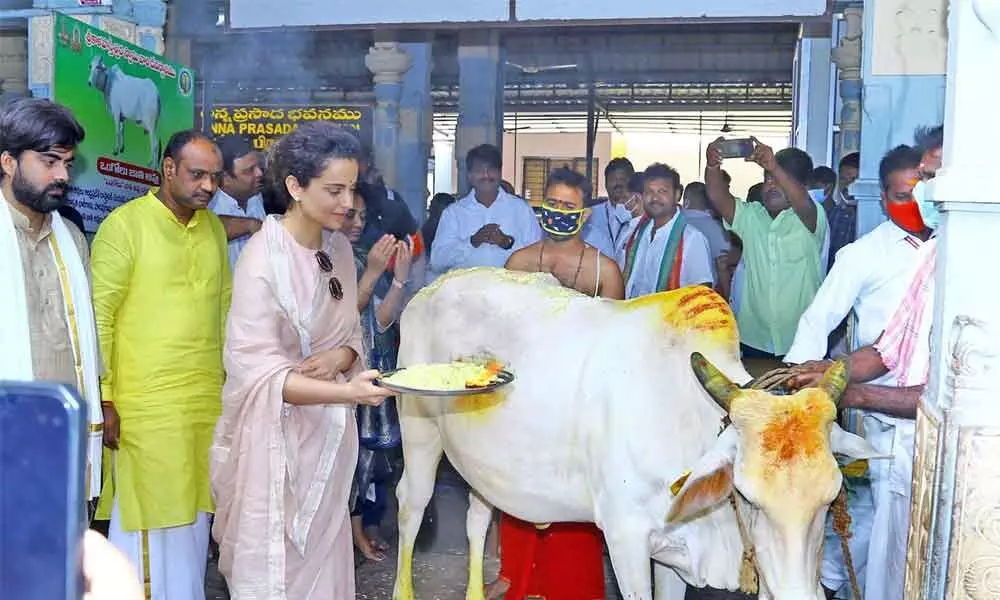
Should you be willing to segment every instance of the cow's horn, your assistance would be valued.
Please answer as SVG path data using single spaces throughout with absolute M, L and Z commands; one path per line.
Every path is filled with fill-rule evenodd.
M 849 367 L 846 360 L 836 360 L 825 372 L 818 386 L 827 393 L 834 404 L 838 404 L 849 382 Z
M 692 368 L 697 378 L 703 387 L 728 414 L 733 399 L 740 393 L 740 388 L 706 359 L 702 354 L 696 352 L 691 354 L 691 362 Z

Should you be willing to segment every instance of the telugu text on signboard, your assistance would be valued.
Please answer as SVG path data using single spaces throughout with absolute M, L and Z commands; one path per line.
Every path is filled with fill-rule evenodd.
M 267 149 L 279 138 L 293 131 L 299 124 L 312 121 L 329 121 L 353 130 L 364 143 L 371 143 L 371 109 L 367 106 L 273 106 L 215 105 L 209 113 L 209 128 L 212 135 L 217 138 L 236 136 L 241 137 L 250 142 L 255 150 L 262 151 Z
M 76 166 L 67 200 L 82 214 L 87 232 L 94 232 L 107 214 L 121 204 L 146 193 L 149 187 L 160 185 L 159 165 L 163 147 L 173 133 L 192 128 L 194 120 L 194 73 L 190 68 L 166 60 L 151 52 L 66 15 L 57 13 L 54 22 L 53 77 L 53 100 L 71 109 L 86 132 L 86 137 L 76 150 Z

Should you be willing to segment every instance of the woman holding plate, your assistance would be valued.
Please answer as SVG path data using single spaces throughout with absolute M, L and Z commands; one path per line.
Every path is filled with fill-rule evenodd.
M 288 207 L 284 217 L 268 216 L 259 232 L 247 243 L 235 270 L 224 357 L 227 378 L 223 391 L 223 413 L 218 423 L 210 458 L 211 477 L 217 508 L 213 532 L 220 546 L 219 568 L 227 581 L 233 598 L 353 599 L 355 594 L 353 554 L 348 501 L 359 448 L 353 406 L 381 404 L 387 392 L 373 384 L 377 371 L 363 371 L 364 349 L 357 305 L 357 277 L 350 243 L 341 231 L 353 205 L 360 147 L 353 135 L 328 122 L 308 122 L 277 142 L 268 153 L 268 184 L 272 197 Z

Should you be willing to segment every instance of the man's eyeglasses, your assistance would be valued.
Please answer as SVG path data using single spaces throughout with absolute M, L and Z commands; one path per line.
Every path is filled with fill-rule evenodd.
M 336 276 L 332 274 L 333 268 L 333 262 L 330 256 L 325 251 L 321 250 L 316 252 L 315 256 L 321 271 L 324 273 L 331 274 L 328 284 L 329 291 L 332 297 L 338 301 L 342 300 L 344 294 L 342 284 Z

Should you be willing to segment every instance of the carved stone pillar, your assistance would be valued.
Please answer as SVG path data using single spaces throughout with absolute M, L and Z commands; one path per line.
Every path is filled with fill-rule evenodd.
M 860 150 L 862 83 L 861 65 L 862 61 L 862 27 L 863 9 L 859 7 L 848 7 L 844 12 L 846 30 L 839 44 L 832 52 L 832 58 L 838 68 L 838 90 L 842 102 L 840 118 L 840 135 L 834 163 L 838 162 L 843 156 Z
M 997 314 L 996 298 L 1000 288 L 997 278 L 977 266 L 991 252 L 992 242 L 1000 228 L 1000 198 L 996 191 L 991 141 L 1000 136 L 1000 123 L 993 118 L 995 99 L 995 73 L 1000 60 L 1000 4 L 993 0 L 952 0 L 950 4 L 944 167 L 927 191 L 943 208 L 938 254 L 930 383 L 918 410 L 914 485 L 905 596 L 907 600 L 982 600 L 1000 598 L 1000 462 L 996 458 L 1000 453 L 1000 318 Z
M 376 104 L 373 116 L 374 134 L 373 146 L 375 165 L 383 177 L 387 185 L 394 187 L 398 186 L 397 175 L 397 151 L 400 129 L 400 102 L 402 95 L 402 80 L 412 63 L 412 58 L 400 46 L 398 42 L 376 42 L 365 57 L 365 64 L 374 77 Z

